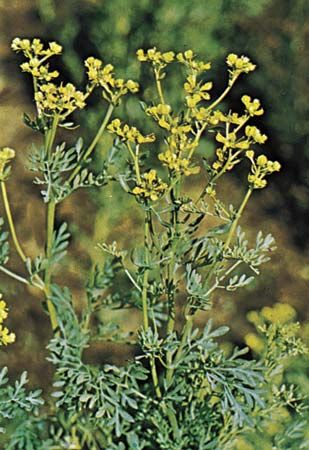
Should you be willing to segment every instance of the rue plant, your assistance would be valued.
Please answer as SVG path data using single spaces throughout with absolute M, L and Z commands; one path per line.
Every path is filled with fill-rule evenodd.
M 253 71 L 256 67 L 247 57 L 231 54 L 227 56 L 228 78 L 226 89 L 214 99 L 210 94 L 214 83 L 209 80 L 210 63 L 199 60 L 191 50 L 176 54 L 171 51 L 163 53 L 155 48 L 137 51 L 138 61 L 149 66 L 149 75 L 154 77 L 153 103 L 140 102 L 150 134 L 137 130 L 132 116 L 129 125 L 116 116 L 117 108 L 127 95 L 136 94 L 140 88 L 137 82 L 116 77 L 113 66 L 93 57 L 85 60 L 87 83 L 82 91 L 70 83 L 56 82 L 59 72 L 50 69 L 50 59 L 62 52 L 61 46 L 53 41 L 46 48 L 41 41 L 15 38 L 11 48 L 26 57 L 20 68 L 33 78 L 35 116 L 24 116 L 25 124 L 41 135 L 41 144 L 35 147 L 29 157 L 29 166 L 39 187 L 46 210 L 45 248 L 35 257 L 26 254 L 16 232 L 7 190 L 15 150 L 5 147 L 0 150 L 0 179 L 5 217 L 0 226 L 8 228 L 13 246 L 23 262 L 25 270 L 22 276 L 9 267 L 9 232 L 2 231 L 0 237 L 0 270 L 17 281 L 41 290 L 53 335 L 48 345 L 49 361 L 55 366 L 52 392 L 28 391 L 26 371 L 13 385 L 9 383 L 6 367 L 0 373 L 0 414 L 6 449 L 146 450 L 157 449 L 179 450 L 236 449 L 251 431 L 262 430 L 271 414 L 284 410 L 290 417 L 289 437 L 277 434 L 273 440 L 274 448 L 304 449 L 302 400 L 295 387 L 285 384 L 284 359 L 305 353 L 306 349 L 297 335 L 297 325 L 266 322 L 258 324 L 258 332 L 262 335 L 257 360 L 247 356 L 248 347 L 225 352 L 217 341 L 229 331 L 227 327 L 214 328 L 210 319 L 202 330 L 194 325 L 195 315 L 202 310 L 211 310 L 218 290 L 236 291 L 252 282 L 274 248 L 274 237 L 259 232 L 251 245 L 239 224 L 251 195 L 267 185 L 269 175 L 280 170 L 280 164 L 260 152 L 259 147 L 268 139 L 251 121 L 264 113 L 260 101 L 247 95 L 241 97 L 241 113 L 226 111 L 222 104 L 240 76 Z M 55 225 L 58 206 L 78 189 L 89 187 L 100 189 L 111 183 L 119 183 L 124 196 L 132 196 L 143 218 L 143 238 L 124 250 L 117 242 L 97 243 L 103 258 L 91 271 L 85 285 L 82 312 L 77 312 L 76 301 L 67 287 L 56 283 L 55 275 L 67 251 L 70 236 L 68 224 Z M 80 136 L 73 146 L 59 142 L 59 131 L 76 129 L 71 114 L 86 107 L 89 96 L 97 89 L 101 92 L 105 114 L 92 141 L 85 144 Z M 137 356 L 121 367 L 108 364 L 97 366 L 85 362 L 84 351 L 95 340 L 130 343 L 138 349 Z M 246 189 L 242 201 L 236 205 L 226 204 L 220 197 L 220 182 L 240 163 L 247 167 Z M 183 71 L 182 110 L 178 111 L 168 101 L 163 82 L 173 64 Z M 126 332 L 101 311 L 130 309 L 141 311 L 141 323 L 138 329 Z M 106 133 L 114 135 L 114 143 L 99 168 L 92 166 L 93 154 Z M 7 317 L 6 303 L 0 300 L 0 342 L 5 345 L 13 342 L 16 336 L 1 325 Z M 207 157 L 203 149 L 206 138 L 215 141 L 215 156 Z M 187 181 L 197 177 L 201 184 L 198 193 L 192 192 Z M 250 347 L 255 334 L 246 338 Z

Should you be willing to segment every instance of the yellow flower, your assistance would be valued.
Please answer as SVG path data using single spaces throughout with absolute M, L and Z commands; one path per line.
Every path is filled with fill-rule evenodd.
M 254 126 L 246 126 L 245 131 L 245 133 L 248 138 L 252 138 L 254 142 L 259 144 L 263 144 L 266 142 L 267 138 L 268 137 L 264 134 L 262 134 L 258 128 Z
M 268 161 L 267 167 L 269 171 L 269 172 L 273 172 L 280 171 L 281 167 L 281 164 L 277 161 L 271 162 L 273 161 Z
M 120 137 L 124 141 L 126 141 L 130 143 L 141 144 L 147 143 L 151 143 L 155 141 L 155 134 L 146 135 L 146 136 L 142 135 L 140 131 L 135 127 L 130 127 L 129 125 L 121 123 L 120 119 L 116 118 L 106 127 L 110 132 L 115 134 Z
M 196 105 L 200 102 L 202 98 L 201 98 L 200 94 L 194 94 L 194 95 L 186 97 L 187 106 L 190 108 L 195 108 Z
M 216 196 L 217 195 L 215 190 L 212 186 L 208 186 L 206 189 L 207 196 L 208 194 L 210 197 L 214 199 Z
M 243 95 L 241 99 L 241 100 L 244 104 L 246 108 L 246 109 L 250 116 L 259 116 L 263 114 L 264 112 L 263 108 L 261 108 L 261 105 L 259 100 L 257 99 L 252 100 L 250 96 L 246 95 Z
M 264 155 L 259 155 L 256 161 L 257 165 L 262 167 L 266 165 L 268 161 L 267 157 Z
M 22 63 L 20 67 L 21 67 L 22 71 L 30 73 L 33 77 L 39 80 L 49 81 L 53 78 L 55 78 L 59 75 L 58 71 L 49 72 L 49 65 L 46 60 L 55 55 L 59 55 L 62 51 L 62 46 L 55 42 L 50 42 L 48 48 L 45 48 L 40 39 L 36 38 L 31 41 L 29 39 L 25 39 L 15 38 L 12 42 L 11 47 L 14 51 L 18 52 L 22 51 L 28 60 L 28 62 Z
M 173 61 L 175 57 L 175 53 L 171 51 L 167 52 L 166 52 L 162 54 L 162 56 L 163 60 L 167 63 L 169 63 Z
M 104 65 L 102 60 L 90 56 L 85 61 L 85 65 L 89 82 L 88 90 L 91 90 L 98 86 L 102 87 L 102 95 L 104 99 L 113 104 L 116 105 L 120 102 L 121 97 L 125 95 L 129 92 L 136 93 L 139 88 L 139 84 L 132 80 L 117 79 L 113 73 L 114 67 L 110 64 Z
M 158 104 L 158 105 L 151 107 L 147 108 L 146 111 L 147 114 L 157 117 L 156 116 L 166 115 L 170 114 L 170 113 L 172 109 L 170 105 L 166 104 Z
M 0 149 L 0 161 L 2 162 L 6 162 L 14 158 L 15 156 L 15 152 L 12 148 L 8 147 L 4 147 Z
M 159 69 L 166 67 L 166 65 L 174 61 L 175 57 L 175 53 L 171 51 L 166 52 L 162 53 L 159 51 L 157 51 L 156 46 L 152 48 L 147 50 L 146 52 L 142 49 L 137 50 L 136 55 L 137 55 L 137 59 L 141 62 L 151 62 L 153 66 Z
M 248 177 L 248 181 L 252 186 L 255 189 L 260 189 L 266 187 L 267 183 L 268 182 L 264 179 L 254 174 L 249 174 Z
M 22 51 L 29 51 L 31 48 L 31 44 L 29 39 L 25 39 L 15 38 L 12 42 L 11 46 L 12 50 L 17 52 Z
M 150 115 L 151 116 L 157 121 L 159 126 L 165 129 L 166 129 L 170 130 L 171 126 L 169 122 L 165 117 L 169 115 L 171 113 L 172 109 L 170 105 L 166 104 L 159 104 L 157 105 L 152 107 L 148 107 L 146 110 L 146 114 Z
M 260 353 L 264 350 L 264 341 L 257 335 L 253 333 L 248 333 L 245 337 L 245 342 L 247 346 L 255 352 L 259 354 Z
M 62 46 L 55 42 L 50 42 L 49 45 L 50 49 L 53 53 L 54 54 L 60 54 L 62 51 Z
M 223 136 L 221 133 L 217 133 L 216 138 L 217 141 L 224 144 L 226 148 L 232 148 L 244 150 L 249 148 L 249 144 L 248 140 L 237 140 L 237 135 L 233 132 L 227 134 L 227 136 Z
M 2 325 L 3 321 L 7 318 L 8 314 L 8 310 L 6 304 L 4 300 L 1 300 L 2 299 L 2 295 L 0 294 L 0 345 L 7 345 L 14 342 L 16 337 L 14 333 L 10 332 L 9 332 L 8 328 Z
M 138 60 L 142 62 L 143 62 L 147 61 L 147 57 L 143 49 L 138 49 L 136 53 L 137 57 Z
M 7 345 L 15 342 L 16 337 L 14 333 L 10 332 L 9 331 L 7 327 L 2 327 L 4 326 L 0 325 L 0 345 Z
M 158 200 L 161 195 L 163 195 L 167 188 L 167 184 L 163 182 L 159 177 L 158 179 L 157 172 L 153 169 L 143 175 L 140 183 L 136 185 L 132 191 L 133 194 L 143 198 L 148 199 L 154 201 Z
M 6 304 L 3 300 L 0 300 L 0 323 L 1 323 L 7 318 L 8 314 Z M 1 295 L 0 297 L 1 299 Z
M 245 154 L 247 158 L 252 159 L 254 156 L 254 151 L 252 150 L 247 150 Z
M 139 88 L 139 84 L 136 82 L 132 80 L 128 80 L 126 83 L 126 87 L 131 93 L 135 93 L 138 92 Z
M 22 63 L 20 66 L 23 72 L 26 72 L 31 74 L 31 75 L 39 80 L 49 81 L 53 78 L 55 78 L 59 76 L 59 72 L 58 71 L 54 71 L 50 72 L 49 69 L 49 64 L 41 65 L 40 61 L 36 58 L 31 58 L 28 62 Z
M 177 60 L 188 68 L 196 74 L 197 74 L 210 69 L 212 64 L 208 62 L 206 63 L 202 61 L 197 60 L 194 58 L 194 54 L 192 50 L 188 50 L 183 53 L 178 53 L 177 56 Z
M 250 311 L 247 313 L 247 317 L 248 321 L 252 323 L 256 326 L 261 325 L 263 322 L 260 315 L 257 311 Z
M 269 307 L 267 306 L 263 308 L 262 307 L 261 313 L 262 317 L 268 321 L 273 323 L 277 322 L 283 324 L 287 323 L 294 319 L 295 319 L 296 313 L 295 309 L 290 305 L 286 303 L 276 303 L 273 307 Z
M 251 166 L 251 172 L 248 176 L 248 180 L 250 184 L 254 189 L 258 189 L 266 187 L 267 183 L 265 179 L 266 176 L 280 170 L 281 166 L 278 161 L 269 161 L 265 155 L 260 155 L 254 160 L 250 150 L 246 155 L 251 161 L 252 165 Z
M 199 173 L 201 167 L 197 166 L 190 166 L 190 161 L 186 158 L 181 158 L 181 157 L 169 149 L 164 152 L 158 155 L 159 160 L 172 171 L 183 174 L 186 176 Z
M 12 50 L 17 52 L 22 51 L 26 57 L 40 56 L 44 56 L 44 59 L 51 57 L 51 56 L 60 54 L 62 51 L 62 46 L 55 42 L 50 42 L 48 48 L 45 48 L 40 39 L 34 38 L 31 42 L 29 39 L 25 39 L 15 38 L 12 42 L 11 46 Z
M 231 53 L 227 57 L 226 61 L 227 65 L 231 68 L 232 74 L 238 75 L 243 72 L 248 73 L 256 68 L 256 65 L 253 64 L 248 57 L 244 56 L 239 56 L 235 54 Z
M 86 104 L 85 101 L 86 95 L 80 91 L 78 91 L 74 85 L 70 83 L 58 86 L 52 83 L 48 83 L 40 86 L 39 90 L 35 95 L 35 99 L 38 104 L 40 109 L 47 115 L 51 115 L 58 114 L 61 118 L 65 118 L 75 110 L 84 108 Z
M 193 58 L 194 55 L 192 50 L 188 50 L 184 52 L 184 57 L 188 60 L 194 59 Z
M 15 151 L 12 149 L 8 147 L 4 147 L 0 149 L 0 181 L 5 181 L 9 175 L 10 171 L 10 167 L 7 167 L 7 165 L 15 156 Z

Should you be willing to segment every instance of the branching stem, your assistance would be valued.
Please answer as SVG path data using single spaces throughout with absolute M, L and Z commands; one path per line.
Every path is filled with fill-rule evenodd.
M 216 107 L 227 95 L 230 91 L 236 81 L 238 77 L 238 75 L 234 75 L 233 78 L 231 78 L 227 87 L 223 92 L 212 104 L 207 107 L 207 111 L 209 111 Z
M 157 89 L 161 104 L 165 104 L 165 102 L 163 93 L 160 78 L 160 71 L 156 69 L 154 69 L 155 78 L 156 84 Z
M 56 203 L 54 200 L 50 200 L 47 206 L 46 227 L 46 257 L 50 260 L 52 253 L 54 226 L 55 217 L 56 209 Z M 50 299 L 51 293 L 50 285 L 51 281 L 51 269 L 50 264 L 46 269 L 44 278 L 45 288 L 45 292 L 47 299 L 47 306 L 52 327 L 54 331 L 57 327 L 57 317 L 55 308 L 53 304 Z M 51 157 L 52 147 L 55 139 L 59 118 L 56 114 L 53 121 L 52 128 L 46 133 L 45 149 L 47 156 Z
M 0 271 L 1 271 L 7 275 L 24 284 L 30 285 L 29 281 L 23 277 L 2 266 L 0 266 Z
M 101 125 L 97 133 L 89 146 L 85 152 L 80 163 L 79 164 L 74 170 L 70 176 L 67 182 L 71 182 L 80 171 L 82 166 L 82 163 L 88 159 L 94 150 L 102 135 L 106 127 L 107 126 L 111 116 L 114 109 L 114 105 L 110 103 L 106 113 Z

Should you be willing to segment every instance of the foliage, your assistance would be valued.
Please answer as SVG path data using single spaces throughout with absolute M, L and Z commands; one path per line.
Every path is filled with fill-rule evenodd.
M 301 418 L 304 400 L 296 388 L 285 383 L 283 360 L 306 353 L 306 348 L 297 336 L 297 324 L 261 326 L 258 331 L 264 336 L 265 348 L 258 359 L 249 358 L 248 348 L 234 348 L 228 355 L 217 340 L 228 332 L 228 327 L 214 328 L 210 319 L 202 330 L 193 324 L 199 310 L 211 310 L 215 290 L 233 291 L 247 286 L 256 276 L 274 248 L 274 237 L 258 232 L 255 243 L 250 245 L 239 223 L 252 193 L 266 187 L 269 175 L 280 170 L 280 164 L 260 152 L 259 147 L 267 138 L 250 120 L 264 114 L 260 101 L 247 95 L 241 97 L 243 112 L 223 112 L 219 106 L 242 75 L 253 71 L 256 67 L 247 56 L 227 55 L 228 78 L 226 87 L 219 96 L 212 98 L 210 92 L 214 84 L 207 78 L 211 63 L 198 59 L 192 50 L 161 52 L 155 48 L 137 51 L 138 60 L 150 66 L 157 92 L 155 99 L 141 104 L 153 131 L 148 134 L 111 116 L 127 94 L 137 93 L 138 85 L 135 81 L 117 78 L 112 66 L 92 57 L 85 60 L 88 80 L 84 91 L 79 91 L 71 84 L 50 82 L 59 76 L 58 72 L 50 72 L 49 58 L 62 52 L 61 46 L 53 41 L 45 48 L 41 41 L 15 38 L 12 44 L 13 50 L 22 53 L 26 59 L 21 68 L 32 76 L 36 111 L 34 119 L 27 117 L 25 122 L 33 131 L 41 134 L 43 144 L 30 155 L 30 168 L 36 175 L 34 183 L 45 186 L 41 193 L 46 210 L 45 251 L 33 259 L 25 255 L 16 233 L 6 189 L 9 172 L 1 180 L 3 203 L 13 243 L 28 272 L 24 278 L 8 268 L 7 235 L 2 233 L 1 270 L 16 280 L 39 289 L 44 296 L 53 334 L 48 346 L 49 360 L 54 365 L 54 381 L 51 395 L 44 393 L 44 406 L 40 391 L 28 392 L 25 388 L 26 374 L 11 387 L 2 370 L 0 398 L 3 421 L 8 430 L 5 436 L 7 449 L 71 449 L 96 450 L 154 449 L 236 449 L 240 437 L 250 440 L 250 433 L 265 427 L 264 418 L 283 407 L 291 410 L 289 433 L 274 437 L 278 449 L 294 438 L 304 447 Z M 131 196 L 144 219 L 144 234 L 140 243 L 123 250 L 115 243 L 99 243 L 105 261 L 93 267 L 85 284 L 84 308 L 79 313 L 69 288 L 55 283 L 54 273 L 57 266 L 65 267 L 63 260 L 69 244 L 70 233 L 66 221 L 56 228 L 56 209 L 75 189 L 112 183 L 120 183 L 124 196 Z M 106 113 L 97 133 L 85 149 L 81 139 L 71 148 L 57 142 L 59 128 L 73 129 L 66 118 L 78 109 L 84 109 L 89 97 L 96 88 L 100 90 Z M 107 364 L 98 366 L 84 362 L 84 351 L 95 340 L 125 342 L 136 345 L 137 355 L 123 367 Z M 241 164 L 249 166 L 244 196 L 238 207 L 223 204 L 219 194 L 220 180 Z M 106 318 L 105 311 L 135 308 L 141 312 L 142 325 L 129 334 Z M 93 153 L 105 130 L 115 136 L 115 142 L 106 159 L 103 171 L 90 175 L 88 169 Z M 177 64 L 183 76 L 183 89 L 179 102 L 181 110 L 166 101 L 165 83 L 171 67 Z M 197 199 L 188 198 L 184 181 L 198 173 L 204 181 Z M 214 140 L 217 147 L 215 158 L 208 158 L 199 147 L 202 137 Z M 158 152 L 158 163 L 155 169 L 147 156 L 147 147 Z M 3 149 L 8 168 L 14 154 Z M 176 313 L 181 313 L 181 324 L 176 323 Z M 127 290 L 124 283 L 118 283 L 119 276 L 127 281 Z M 101 176 L 105 182 L 91 182 Z M 1 317 L 6 318 L 5 304 Z

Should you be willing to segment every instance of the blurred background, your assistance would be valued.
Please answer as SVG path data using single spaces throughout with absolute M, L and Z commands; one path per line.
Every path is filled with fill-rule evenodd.
M 258 280 L 245 291 L 216 296 L 216 323 L 231 324 L 230 340 L 244 346 L 245 336 L 253 330 L 245 315 L 250 311 L 279 302 L 292 304 L 302 325 L 302 334 L 306 339 L 308 314 L 307 299 L 309 275 L 309 207 L 308 198 L 309 184 L 308 113 L 309 95 L 307 75 L 309 32 L 309 2 L 305 0 L 39 0 L 0 0 L 0 146 L 14 147 L 18 154 L 8 188 L 18 232 L 29 255 L 34 256 L 41 252 L 44 245 L 43 227 L 44 211 L 38 188 L 32 184 L 32 174 L 25 169 L 31 142 L 39 142 L 39 137 L 22 124 L 22 112 L 33 113 L 31 80 L 19 70 L 20 57 L 10 51 L 10 42 L 15 37 L 39 37 L 45 41 L 55 40 L 64 46 L 64 55 L 55 62 L 65 81 L 72 81 L 82 88 L 84 81 L 83 59 L 91 54 L 115 65 L 118 75 L 140 80 L 143 87 L 142 97 L 147 100 L 151 95 L 152 80 L 146 70 L 137 63 L 135 53 L 137 49 L 155 46 L 164 51 L 193 49 L 201 59 L 213 62 L 211 77 L 215 84 L 215 92 L 220 92 L 226 83 L 225 56 L 231 52 L 248 55 L 259 68 L 251 75 L 242 77 L 229 99 L 228 107 L 238 109 L 240 96 L 246 93 L 261 100 L 266 113 L 257 124 L 269 137 L 265 151 L 273 159 L 279 160 L 283 168 L 280 174 L 271 178 L 269 188 L 256 193 L 245 215 L 243 226 L 253 239 L 259 229 L 274 234 L 278 248 L 269 264 L 265 265 Z M 99 260 L 101 256 L 95 248 L 96 242 L 117 240 L 124 245 L 136 239 L 140 216 L 129 213 L 127 201 L 114 186 L 107 189 L 77 192 L 60 206 L 58 221 L 69 221 L 72 237 L 70 253 L 66 260 L 66 274 L 61 273 L 61 282 L 71 286 L 78 300 L 84 283 L 83 279 L 92 259 Z M 17 335 L 16 343 L 0 351 L 0 363 L 9 365 L 13 375 L 25 368 L 30 372 L 31 385 L 36 385 L 42 381 L 42 372 L 47 382 L 50 371 L 45 346 L 50 336 L 48 320 L 42 311 L 38 292 L 27 289 L 0 275 L 1 290 L 11 309 L 9 326 Z M 105 108 L 99 98 L 93 97 L 90 110 L 75 117 L 82 126 L 73 133 L 63 133 L 63 139 L 70 141 L 81 135 L 90 140 L 102 118 Z M 119 362 L 128 356 L 127 347 L 99 346 L 91 350 L 89 357 L 98 361 Z M 137 99 L 131 97 L 116 115 L 147 130 Z M 229 201 L 239 201 L 244 174 L 235 170 L 235 176 L 228 175 L 221 194 Z M 167 83 L 169 101 L 177 105 L 180 75 L 175 71 L 172 85 Z M 136 311 L 119 319 L 130 328 L 136 327 L 140 318 Z M 111 138 L 106 136 L 98 149 L 97 161 L 111 143 Z M 12 252 L 10 263 L 20 274 L 24 270 Z M 211 143 L 204 142 L 205 148 L 212 152 Z M 206 317 L 202 314 L 197 320 L 202 324 Z M 300 363 L 302 374 L 305 367 Z

